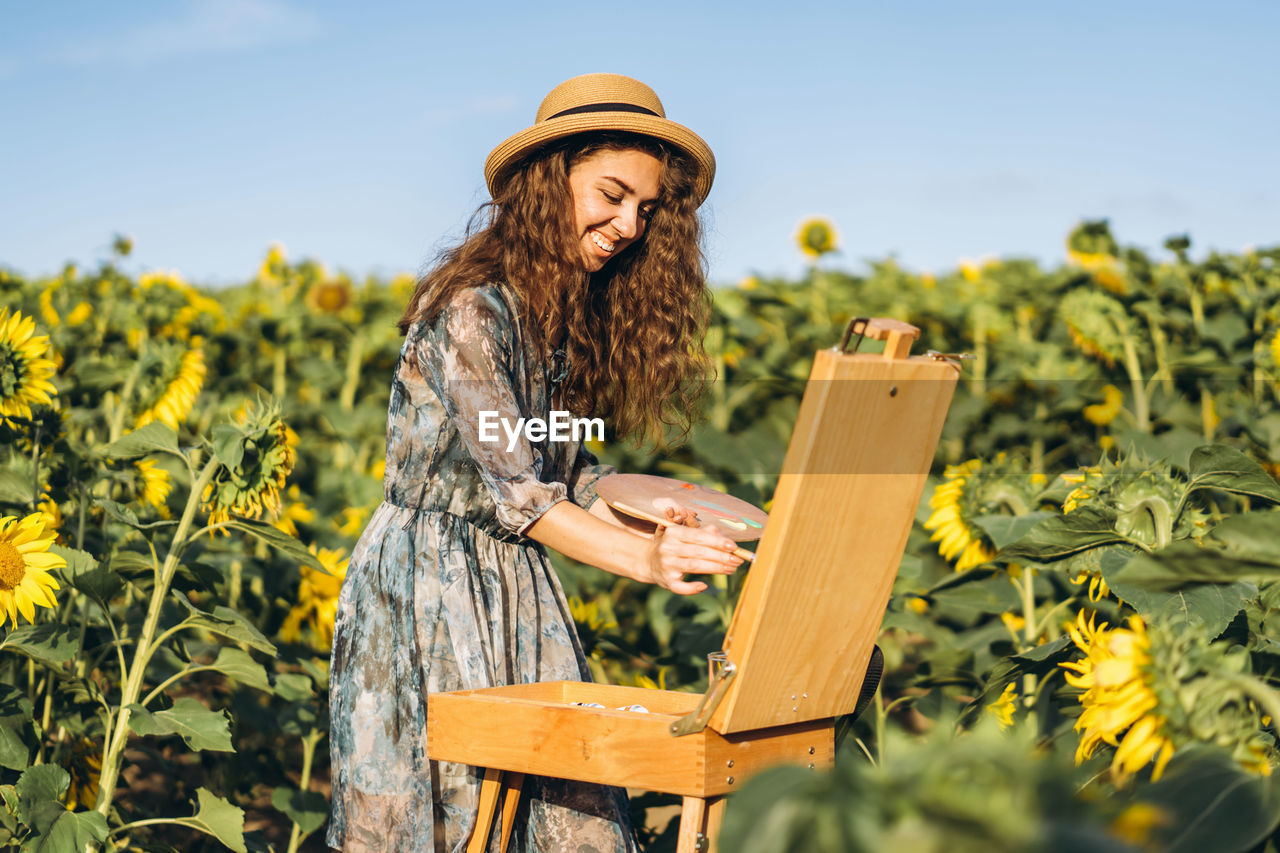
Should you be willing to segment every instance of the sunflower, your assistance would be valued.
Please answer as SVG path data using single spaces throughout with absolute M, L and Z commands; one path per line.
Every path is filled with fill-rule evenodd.
M 1068 249 L 1068 260 L 1085 269 L 1094 281 L 1109 291 L 1118 295 L 1127 295 L 1128 286 L 1116 257 L 1102 252 L 1081 252 Z
M 52 531 L 56 534 L 57 530 L 62 526 L 63 516 L 60 506 L 51 496 L 49 487 L 45 485 L 42 490 L 42 496 L 35 509 L 44 515 L 44 525 L 47 531 Z
M 310 524 L 315 520 L 315 511 L 306 506 L 303 501 L 299 487 L 295 484 L 290 486 L 286 493 L 289 503 L 285 505 L 279 517 L 271 523 L 278 529 L 296 538 L 298 534 L 297 523 Z
M 1116 783 L 1121 786 L 1136 772 L 1154 760 L 1152 780 L 1158 780 L 1176 748 L 1165 731 L 1166 716 L 1158 713 L 1159 702 L 1151 680 L 1151 646 L 1143 619 L 1135 615 L 1129 619 L 1128 628 L 1107 629 L 1107 622 L 1095 627 L 1092 616 L 1087 623 L 1082 610 L 1068 632 L 1077 648 L 1085 654 L 1085 659 L 1058 664 L 1071 672 L 1065 676 L 1068 684 L 1086 691 L 1079 699 L 1084 710 L 1073 728 L 1083 733 L 1075 756 L 1077 764 L 1083 763 L 1104 742 L 1116 747 L 1111 766 Z
M 933 512 L 923 526 L 925 530 L 934 531 L 930 541 L 939 542 L 939 552 L 947 561 L 960 556 L 955 567 L 957 571 L 962 571 L 990 560 L 995 554 L 995 550 L 983 542 L 980 533 L 967 520 L 961 506 L 965 493 L 965 486 L 971 476 L 981 468 L 981 459 L 973 459 L 959 465 L 948 466 L 944 473 L 945 481 L 936 487 L 929 503 Z
M 1109 595 L 1110 589 L 1105 579 L 1100 571 L 1089 569 L 1081 569 L 1069 581 L 1074 584 L 1082 586 L 1088 584 L 1088 597 L 1091 602 L 1096 602 Z
M 268 286 L 276 286 L 280 284 L 285 270 L 286 262 L 285 249 L 283 245 L 277 242 L 271 245 L 260 267 L 257 277 L 260 282 Z
M 835 251 L 837 247 L 837 235 L 833 225 L 830 221 L 819 217 L 815 217 L 801 221 L 796 234 L 796 239 L 799 247 L 805 255 L 816 260 L 825 254 Z
M 1060 304 L 1059 313 L 1065 320 L 1071 340 L 1080 351 L 1112 367 L 1123 356 L 1126 339 L 1134 340 L 1136 336 L 1130 316 L 1122 303 L 1107 294 L 1087 288 L 1077 288 L 1066 295 Z
M 1108 384 L 1102 390 L 1104 399 L 1103 403 L 1085 406 L 1083 412 L 1085 419 L 1098 426 L 1107 426 L 1114 420 L 1121 410 L 1124 400 L 1124 393 L 1114 385 Z
M 202 497 L 211 524 L 226 522 L 234 514 L 253 519 L 260 518 L 265 511 L 275 517 L 282 507 L 280 493 L 297 457 L 289 436 L 291 432 L 281 419 L 275 406 L 263 405 L 248 409 L 239 422 L 240 439 L 233 459 L 222 459 Z
M 1018 696 L 1014 682 L 1009 682 L 996 701 L 987 705 L 986 710 L 996 717 L 1001 730 L 1005 730 L 1013 726 L 1013 718 L 1016 708 L 1016 700 Z
M 15 516 L 0 517 L 0 626 L 4 625 L 6 617 L 16 627 L 19 612 L 29 622 L 34 624 L 34 605 L 55 608 L 57 603 L 52 591 L 60 588 L 56 580 L 47 572 L 67 566 L 65 559 L 48 552 L 55 539 L 55 533 L 45 527 L 50 518 L 41 512 L 35 512 L 20 520 Z
M 172 489 L 172 478 L 169 472 L 149 459 L 140 459 L 134 463 L 141 480 L 141 485 L 138 489 L 138 499 L 164 513 L 167 511 L 166 501 Z
M 64 799 L 68 808 L 73 810 L 79 807 L 87 810 L 95 807 L 98 796 L 102 759 L 101 749 L 90 739 L 82 736 L 72 744 L 68 762 L 65 768 L 70 776 L 70 785 Z
M 354 300 L 354 290 L 349 282 L 342 279 L 336 279 L 312 285 L 307 292 L 305 300 L 309 308 L 318 313 L 325 313 L 333 315 L 341 314 Z
M 1064 514 L 1069 514 L 1081 505 L 1090 501 L 1095 495 L 1095 490 L 1097 486 L 1104 478 L 1101 466 L 1091 466 L 1081 470 L 1079 474 L 1061 474 L 1061 480 L 1076 487 L 1067 495 L 1061 508 Z
M 345 507 L 340 512 L 340 517 L 332 520 L 333 527 L 342 537 L 353 538 L 359 536 L 363 529 L 367 515 L 367 508 Z
M 944 472 L 944 481 L 936 487 L 929 503 L 932 513 L 923 526 L 933 533 L 930 541 L 939 542 L 939 553 L 947 560 L 956 560 L 955 571 L 964 571 L 995 558 L 996 550 L 985 533 L 975 523 L 975 519 L 989 515 L 1012 512 L 1015 516 L 1024 514 L 1032 509 L 1042 479 L 1036 474 L 1027 474 L 1024 464 L 1001 453 L 985 465 L 981 459 L 972 459 L 961 464 L 948 466 Z
M 45 356 L 48 350 L 48 335 L 35 335 L 35 320 L 6 308 L 0 311 L 0 421 L 10 425 L 12 418 L 32 419 L 31 404 L 51 404 L 56 389 L 50 380 L 56 370 L 56 363 Z
M 281 627 L 279 635 L 285 642 L 298 642 L 301 637 L 301 627 L 304 622 L 309 625 L 316 648 L 331 648 L 338 599 L 350 560 L 342 559 L 343 553 L 340 549 L 318 549 L 313 543 L 308 550 L 315 555 L 328 573 L 322 572 L 308 566 L 302 566 L 298 594 L 298 602 L 291 610 Z
M 176 431 L 189 414 L 200 391 L 207 371 L 202 347 L 197 346 L 184 352 L 177 375 L 166 387 L 155 402 L 136 419 L 135 428 L 158 420 Z

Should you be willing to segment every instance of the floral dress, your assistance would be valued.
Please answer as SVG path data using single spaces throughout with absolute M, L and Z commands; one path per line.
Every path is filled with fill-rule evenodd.
M 353 551 L 336 616 L 330 686 L 332 809 L 327 842 L 344 851 L 462 851 L 477 820 L 480 777 L 475 767 L 428 760 L 425 713 L 428 693 L 550 680 L 591 680 L 560 582 L 540 545 L 522 534 L 557 501 L 569 499 L 586 509 L 595 498 L 594 481 L 611 471 L 574 442 L 519 440 L 510 452 L 504 430 L 495 443 L 479 441 L 479 412 L 494 411 L 514 425 L 518 416 L 548 418 L 557 377 L 535 352 L 519 321 L 514 296 L 508 288 L 490 285 L 461 291 L 434 320 L 414 324 L 406 336 L 395 371 L 388 414 L 385 497 Z M 528 776 L 509 849 L 520 851 L 635 851 L 626 793 L 617 788 Z M 499 832 L 492 832 L 489 847 L 496 850 Z

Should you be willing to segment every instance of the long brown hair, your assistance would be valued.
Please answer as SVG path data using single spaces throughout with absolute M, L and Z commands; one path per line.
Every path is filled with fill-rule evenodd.
M 474 213 L 461 243 L 443 252 L 434 266 L 422 276 L 398 326 L 403 334 L 419 320 L 431 321 L 460 289 L 504 281 L 520 295 L 522 320 L 539 333 L 539 347 L 545 358 L 556 344 L 566 351 L 571 366 L 561 390 L 563 404 L 575 414 L 608 418 L 617 436 L 664 441 L 670 426 L 687 435 L 712 366 L 702 344 L 711 304 L 700 245 L 701 231 L 693 190 L 696 166 L 687 155 L 651 137 L 615 132 L 579 135 L 542 149 L 513 173 L 495 196 Z M 567 175 L 574 164 L 600 150 L 640 149 L 661 161 L 660 195 L 644 236 L 594 275 L 582 270 L 574 235 L 573 203 Z

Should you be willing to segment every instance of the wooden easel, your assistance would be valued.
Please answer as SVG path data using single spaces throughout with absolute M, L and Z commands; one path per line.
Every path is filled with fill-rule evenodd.
M 840 346 L 817 353 L 774 497 L 770 518 L 726 634 L 723 651 L 713 657 L 706 695 L 576 682 L 550 682 L 433 694 L 428 697 L 428 757 L 484 768 L 479 817 L 468 851 L 485 851 L 498 799 L 502 800 L 501 849 L 506 849 L 525 773 L 679 794 L 684 798 L 678 844 L 679 853 L 713 850 L 726 796 L 751 774 L 779 762 L 826 768 L 834 762 L 834 717 L 853 712 L 959 373 L 956 363 L 941 355 L 909 356 L 918 328 L 891 319 L 856 319 L 850 325 Z M 863 337 L 886 341 L 883 354 L 856 353 Z M 651 714 L 614 710 L 632 704 L 643 704 Z M 581 702 L 601 703 L 604 709 L 576 706 Z

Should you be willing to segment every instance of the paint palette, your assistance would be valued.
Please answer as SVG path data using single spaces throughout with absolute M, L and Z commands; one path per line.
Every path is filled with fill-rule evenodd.
M 725 493 L 676 479 L 637 474 L 613 474 L 601 478 L 596 484 L 599 495 L 614 509 L 624 514 L 658 523 L 665 519 L 665 510 L 653 502 L 661 498 L 670 499 L 694 514 L 703 526 L 712 525 L 734 541 L 751 541 L 761 538 L 768 515 L 754 505 Z

